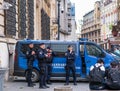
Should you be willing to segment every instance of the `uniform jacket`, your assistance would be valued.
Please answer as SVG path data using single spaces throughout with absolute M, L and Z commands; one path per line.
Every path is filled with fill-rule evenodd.
M 46 56 L 45 56 L 47 53 L 45 49 L 40 48 L 39 50 L 38 48 L 37 55 L 38 63 L 41 64 L 42 64 L 46 63 Z
M 67 60 L 66 63 L 67 64 L 69 65 L 74 64 L 75 58 L 75 54 L 73 50 L 70 54 L 70 51 L 68 51 L 70 50 L 66 51 L 65 55 Z
M 28 63 L 30 61 L 34 61 L 35 59 L 35 55 L 32 55 L 32 51 L 34 51 L 33 48 L 29 48 L 26 53 L 26 58 L 28 59 Z

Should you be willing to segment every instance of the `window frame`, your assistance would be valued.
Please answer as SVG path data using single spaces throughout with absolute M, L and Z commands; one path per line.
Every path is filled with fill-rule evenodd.
M 70 43 L 51 43 L 51 47 L 54 53 L 55 53 L 55 57 L 65 57 L 65 53 L 67 50 L 68 45 L 72 45 L 73 46 L 73 51 L 76 53 L 77 50 L 76 49 L 77 47 L 76 47 L 76 44 L 73 43 L 70 44 Z M 64 51 L 61 52 L 59 52 L 60 49 L 58 49 L 58 51 L 57 51 L 53 48 L 53 45 L 56 45 L 56 46 L 59 45 L 60 46 L 61 45 L 62 46 L 62 45 L 66 45 L 66 48 L 64 49 Z M 58 47 L 59 48 L 59 47 Z M 62 48 L 62 47 L 61 48 Z
M 87 55 L 98 57 L 101 57 L 102 53 L 104 53 L 102 49 L 98 46 L 95 44 L 91 43 L 87 43 L 85 44 L 86 48 L 85 46 Z M 88 52 L 87 45 L 91 45 L 95 47 L 101 51 L 101 55 L 99 52 L 99 55 L 92 55 L 88 54 Z M 96 54 L 96 53 L 95 52 L 95 54 Z

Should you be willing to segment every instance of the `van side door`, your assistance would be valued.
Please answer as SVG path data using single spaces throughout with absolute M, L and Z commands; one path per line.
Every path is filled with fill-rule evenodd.
M 51 43 L 51 47 L 55 55 L 53 58 L 53 62 L 52 65 L 53 69 L 52 70 L 53 76 L 57 77 L 55 76 L 59 77 L 57 76 L 64 77 L 65 75 L 65 68 L 64 68 L 66 64 L 66 60 L 65 53 L 67 50 L 67 48 L 69 44 L 65 43 L 57 42 L 59 43 Z M 75 47 L 75 45 L 71 45 L 73 46 L 74 49 Z
M 101 50 L 96 44 L 89 43 L 85 43 L 85 50 L 84 48 L 85 52 L 85 57 L 86 71 L 86 76 L 89 75 L 89 71 L 91 66 L 95 64 L 99 58 L 104 58 L 104 55 L 105 57 L 103 50 L 102 52 L 102 48 Z

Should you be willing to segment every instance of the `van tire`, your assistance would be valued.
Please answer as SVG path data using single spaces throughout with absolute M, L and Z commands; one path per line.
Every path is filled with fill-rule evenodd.
M 40 75 L 39 77 L 39 71 L 37 69 L 33 69 L 32 74 L 32 82 L 38 82 L 39 80 Z M 26 80 L 27 82 L 27 75 L 28 71 L 26 70 L 25 74 Z

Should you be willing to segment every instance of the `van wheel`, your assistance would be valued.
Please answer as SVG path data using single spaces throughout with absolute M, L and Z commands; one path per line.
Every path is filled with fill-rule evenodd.
M 34 69 L 33 68 L 32 75 L 32 79 L 31 77 L 32 81 L 32 82 L 36 82 L 39 81 L 39 74 L 38 70 Z M 27 82 L 27 77 L 28 71 L 26 71 L 25 78 L 26 76 L 26 80 Z

